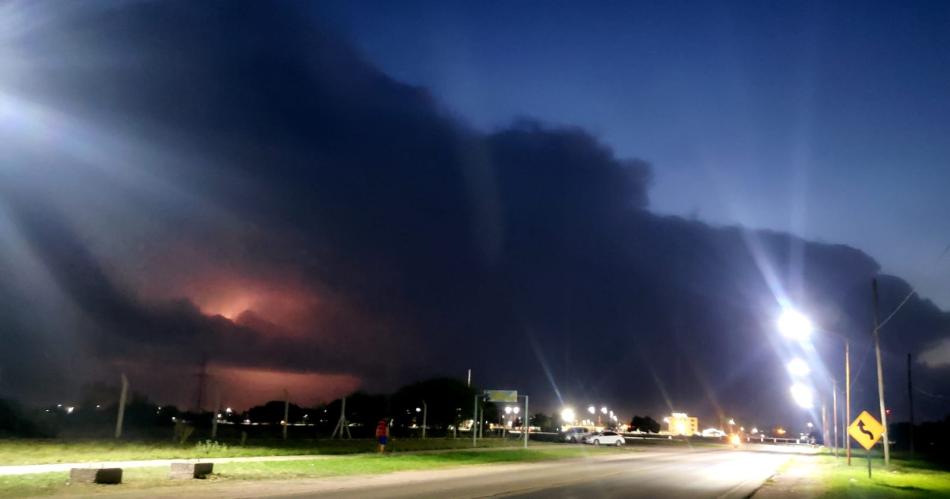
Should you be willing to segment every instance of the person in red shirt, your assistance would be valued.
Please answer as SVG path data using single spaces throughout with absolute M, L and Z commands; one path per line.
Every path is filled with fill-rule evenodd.
M 389 427 L 388 423 L 385 419 L 381 419 L 377 425 L 375 435 L 378 442 L 378 452 L 383 453 L 388 442 L 389 436 Z

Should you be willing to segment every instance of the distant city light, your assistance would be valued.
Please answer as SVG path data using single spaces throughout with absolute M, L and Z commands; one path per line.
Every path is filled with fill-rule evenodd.
M 785 336 L 800 341 L 806 340 L 811 334 L 813 330 L 813 326 L 810 320 L 806 316 L 794 309 L 785 309 L 781 314 L 777 322 L 778 330 Z
M 415 411 L 418 413 L 422 411 L 423 410 L 419 407 L 417 407 L 416 406 Z
M 795 358 L 789 362 L 786 366 L 787 369 L 792 376 L 798 377 L 802 377 L 806 376 L 810 373 L 810 369 L 807 363 L 803 359 L 799 358 Z
M 69 406 L 64 409 L 66 409 L 66 413 L 69 414 L 73 413 L 75 409 L 75 407 L 71 406 Z
M 810 388 L 800 383 L 794 383 L 790 389 L 790 392 L 794 401 L 802 408 L 809 409 L 813 407 L 813 393 Z
M 595 406 L 592 405 L 588 407 L 588 411 L 590 414 L 594 414 L 596 413 L 596 409 Z
M 607 414 L 608 410 L 606 406 L 602 406 L 604 407 L 601 407 L 601 413 L 603 414 Z

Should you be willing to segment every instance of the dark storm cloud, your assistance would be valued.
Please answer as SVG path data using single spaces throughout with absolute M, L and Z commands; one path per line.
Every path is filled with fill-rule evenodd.
M 640 160 L 621 160 L 585 131 L 525 121 L 488 135 L 471 129 L 434 103 L 425 90 L 397 82 L 373 68 L 296 3 L 161 3 L 83 9 L 24 36 L 20 49 L 40 63 L 4 89 L 119 136 L 133 136 L 152 146 L 140 157 L 123 158 L 127 168 L 139 168 L 203 202 L 171 206 L 128 200 L 130 187 L 108 182 L 108 172 L 80 178 L 81 163 L 66 150 L 24 150 L 16 161 L 58 164 L 57 176 L 42 182 L 8 174 L 0 196 L 18 234 L 76 310 L 76 341 L 95 363 L 188 364 L 203 350 L 225 365 L 308 372 L 356 374 L 371 388 L 385 388 L 431 374 L 459 374 L 471 366 L 480 385 L 517 387 L 552 409 L 558 393 L 577 404 L 604 399 L 626 410 L 656 413 L 675 408 L 710 414 L 717 410 L 753 417 L 779 417 L 787 405 L 787 379 L 779 364 L 784 345 L 773 338 L 778 292 L 811 311 L 822 325 L 864 343 L 870 328 L 869 283 L 879 266 L 855 248 L 811 243 L 783 234 L 715 227 L 647 212 L 650 168 Z M 202 310 L 184 288 L 174 300 L 151 299 L 140 284 L 166 280 L 168 275 L 199 274 L 209 269 L 237 275 L 292 277 L 304 283 L 301 293 L 343 304 L 331 318 L 320 316 L 290 332 L 277 318 L 249 313 L 231 320 Z M 931 304 L 914 297 L 884 337 L 893 374 L 905 350 L 917 353 L 947 334 L 948 317 Z M 131 215 L 90 235 L 90 223 L 71 220 L 101 203 Z M 4 333 L 22 330 L 44 307 L 42 301 L 4 314 Z M 890 276 L 882 280 L 882 308 L 889 311 L 902 299 L 906 284 Z M 20 352 L 32 357 L 48 337 L 38 336 L 32 344 L 18 335 L 17 354 L 6 350 L 0 360 L 9 365 Z M 170 240 L 207 256 L 200 260 L 153 257 L 173 251 Z M 44 367 L 39 358 L 34 365 L 17 364 L 23 377 Z M 49 187 L 86 181 L 84 190 Z M 64 54 L 76 54 L 77 61 L 51 64 Z M 15 297 L 19 291 L 0 284 L 4 296 Z M 829 341 L 827 362 L 838 347 Z

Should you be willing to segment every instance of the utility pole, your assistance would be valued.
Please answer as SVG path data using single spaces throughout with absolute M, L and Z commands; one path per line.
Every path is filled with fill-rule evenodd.
M 196 398 L 196 412 L 201 413 L 204 400 L 204 395 L 207 376 L 207 354 L 203 352 L 201 359 L 199 372 L 197 373 L 198 382 Z
M 129 384 L 126 376 L 123 372 L 121 375 L 121 388 L 118 409 L 116 426 L 114 435 L 116 439 L 120 438 L 122 434 L 123 428 L 125 407 L 127 398 L 128 386 Z
M 427 406 L 426 401 L 422 401 L 423 406 L 423 410 L 422 433 L 422 439 L 426 439 L 427 416 Z
M 885 466 L 889 466 L 889 442 L 888 427 L 884 394 L 884 384 L 883 377 L 882 358 L 880 346 L 880 339 L 878 310 L 879 306 L 878 293 L 878 287 L 876 278 L 872 278 L 872 287 L 873 309 L 874 324 L 873 337 L 875 347 L 877 366 L 878 389 L 880 409 L 881 422 L 884 429 L 883 434 L 883 445 Z
M 845 375 L 846 409 L 845 420 L 844 424 L 846 428 L 851 420 L 851 391 L 850 368 L 850 340 L 845 340 Z M 851 464 L 851 442 L 845 431 L 845 442 L 847 462 L 849 467 Z
M 221 403 L 220 388 L 216 387 L 216 392 L 215 403 L 213 413 L 211 437 L 213 441 L 217 438 L 218 421 L 219 416 Z
M 913 399 L 912 376 L 912 370 L 911 368 L 912 362 L 911 354 L 907 353 L 907 388 L 908 392 L 909 412 L 910 423 L 909 432 L 909 446 L 910 454 L 914 455 L 914 406 Z
M 286 440 L 288 436 L 289 416 L 289 394 L 286 388 L 283 392 L 285 401 L 284 408 L 284 416 L 283 423 L 282 436 L 283 440 Z
M 821 426 L 822 445 L 827 447 L 827 442 L 829 439 L 829 435 L 827 423 L 827 410 L 826 401 L 822 395 L 821 412 Z
M 837 385 L 836 380 L 832 379 L 832 383 L 833 389 L 832 393 L 833 397 L 833 420 L 834 437 L 833 441 L 834 443 L 834 455 L 836 459 L 838 456 L 838 417 L 837 394 Z

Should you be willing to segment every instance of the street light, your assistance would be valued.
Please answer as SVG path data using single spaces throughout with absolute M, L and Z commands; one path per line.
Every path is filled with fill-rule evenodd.
M 512 409 L 512 411 L 514 414 L 518 414 L 520 411 L 520 407 L 516 406 Z
M 573 409 L 568 407 L 569 408 L 563 408 L 560 414 L 562 421 L 572 423 L 575 419 L 575 413 Z
M 805 377 L 810 373 L 810 369 L 807 363 L 803 359 L 799 358 L 795 358 L 788 363 L 786 367 L 790 374 L 795 377 Z
M 807 340 L 813 331 L 813 326 L 810 320 L 799 311 L 790 308 L 783 311 L 777 321 L 777 325 L 780 332 L 785 336 L 800 341 Z
M 604 407 L 601 407 L 601 413 L 603 414 L 607 414 L 608 412 L 608 410 L 606 406 L 602 406 Z
M 504 408 L 504 412 L 507 414 L 511 414 L 512 412 L 512 408 L 511 406 L 507 406 Z
M 802 408 L 809 409 L 813 407 L 813 394 L 812 389 L 801 383 L 794 383 L 790 389 L 791 396 L 796 403 Z
M 588 412 L 593 415 L 594 414 L 596 413 L 596 409 L 595 406 L 591 405 L 588 408 Z

